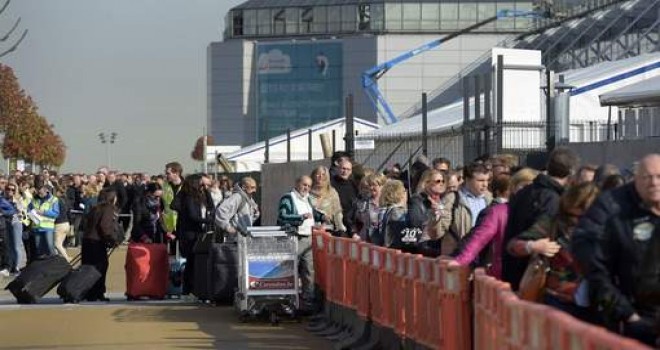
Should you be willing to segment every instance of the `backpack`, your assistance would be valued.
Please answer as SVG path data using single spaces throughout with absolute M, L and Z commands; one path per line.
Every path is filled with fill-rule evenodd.
M 223 199 L 218 203 L 213 211 L 214 218 L 213 222 L 214 222 L 212 230 L 208 231 L 214 233 L 213 241 L 219 242 L 223 242 L 226 234 L 224 230 L 219 227 L 219 225 L 215 224 L 215 217 L 219 208 L 227 199 L 232 196 L 223 196 Z M 247 199 L 241 194 L 241 202 L 237 209 L 236 213 L 231 217 L 229 221 L 231 222 L 241 209 L 247 205 L 249 205 Z

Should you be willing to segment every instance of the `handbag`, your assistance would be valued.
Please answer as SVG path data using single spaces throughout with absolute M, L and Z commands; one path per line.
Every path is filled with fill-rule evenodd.
M 528 301 L 537 302 L 541 299 L 545 285 L 549 266 L 546 257 L 535 255 L 530 258 L 530 260 L 519 285 L 518 295 L 520 299 Z

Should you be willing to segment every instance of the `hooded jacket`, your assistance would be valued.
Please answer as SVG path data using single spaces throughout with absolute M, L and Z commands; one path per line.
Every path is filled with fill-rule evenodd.
M 231 195 L 223 200 L 221 204 L 217 207 L 215 215 L 215 223 L 219 230 L 226 232 L 231 228 L 235 229 L 237 232 L 246 233 L 248 227 L 251 227 L 260 215 L 257 203 L 250 196 L 246 194 L 240 186 L 236 184 Z

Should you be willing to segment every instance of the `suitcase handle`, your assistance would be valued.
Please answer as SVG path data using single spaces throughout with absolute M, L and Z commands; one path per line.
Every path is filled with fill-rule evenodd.
M 70 265 L 73 267 L 75 267 L 77 265 L 82 265 L 82 253 L 83 252 L 79 253 L 70 261 Z M 107 250 L 107 257 L 110 257 L 115 250 L 116 248 L 116 246 L 115 246 Z

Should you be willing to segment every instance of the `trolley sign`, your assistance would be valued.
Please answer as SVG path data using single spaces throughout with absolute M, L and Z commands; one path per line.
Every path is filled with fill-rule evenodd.
M 295 282 L 295 260 L 279 260 L 273 259 L 263 260 L 248 260 L 248 282 L 249 290 L 276 290 L 291 289 L 296 287 Z

